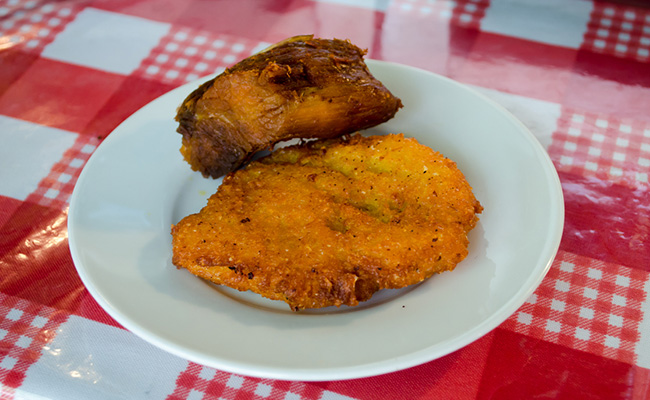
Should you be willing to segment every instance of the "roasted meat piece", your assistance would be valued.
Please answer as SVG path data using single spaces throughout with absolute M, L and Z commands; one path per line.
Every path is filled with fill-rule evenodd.
M 363 60 L 364 51 L 347 41 L 341 40 L 316 39 L 311 36 L 298 36 L 286 40 L 240 62 L 213 79 L 203 84 L 184 100 L 177 112 L 178 132 L 182 134 L 181 152 L 193 169 L 216 178 L 236 169 L 249 160 L 258 151 L 271 148 L 275 143 L 293 138 L 331 138 L 375 126 L 392 118 L 403 104 L 372 76 Z
M 403 135 L 365 137 L 357 136 L 315 141 L 280 149 L 226 176 L 223 183 L 200 212 L 186 217 L 172 227 L 173 263 L 202 278 L 243 291 L 250 290 L 270 299 L 285 301 L 293 310 L 357 304 L 383 288 L 399 288 L 418 283 L 437 273 L 454 269 L 467 255 L 468 233 L 476 224 L 482 208 L 468 183 L 453 161 Z

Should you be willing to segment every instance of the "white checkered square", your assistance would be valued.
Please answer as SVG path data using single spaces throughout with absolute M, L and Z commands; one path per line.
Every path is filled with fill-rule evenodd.
M 127 75 L 134 71 L 170 29 L 169 24 L 148 20 L 142 18 L 109 12 L 91 8 L 85 8 L 66 27 L 43 51 L 42 55 L 51 59 L 84 66 L 100 70 Z
M 0 115 L 0 158 L 3 164 L 12 168 L 0 168 L 0 195 L 22 200 L 26 199 L 28 195 L 36 190 L 40 181 L 48 175 L 51 169 L 59 160 L 67 149 L 73 146 L 78 134 L 59 129 L 36 124 Z
M 481 23 L 482 31 L 497 33 L 503 35 L 545 43 L 553 45 L 577 49 L 583 41 L 583 36 L 586 31 L 593 5 L 591 1 L 581 1 L 549 0 L 545 1 L 533 0 L 492 0 Z
M 60 330 L 63 334 L 57 334 L 48 346 L 52 349 L 65 349 L 65 351 L 44 351 L 39 360 L 27 370 L 21 389 L 28 393 L 39 393 L 49 398 L 64 399 L 70 398 L 70 388 L 74 387 L 74 397 L 81 399 L 95 399 L 100 394 L 110 393 L 129 398 L 136 393 L 147 393 L 149 398 L 164 399 L 173 391 L 176 376 L 186 367 L 187 361 L 166 352 L 142 340 L 128 331 L 76 316 L 71 316 L 61 326 Z M 79 371 L 81 375 L 71 374 L 53 374 L 51 369 L 64 364 L 67 371 Z M 92 379 L 93 385 L 79 385 L 79 379 Z M 101 366 L 101 380 L 95 377 L 95 366 Z M 89 349 L 92 349 L 92 357 L 89 361 Z M 151 368 L 152 364 L 163 368 Z M 115 386 L 118 381 L 120 386 Z

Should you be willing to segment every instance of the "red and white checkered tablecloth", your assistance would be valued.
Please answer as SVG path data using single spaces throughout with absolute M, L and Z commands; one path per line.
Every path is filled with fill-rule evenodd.
M 0 0 L 0 399 L 325 399 L 527 399 L 531 398 L 592 399 L 650 399 L 650 5 L 642 1 L 532 0 L 253 0 L 237 1 L 163 0 Z M 71 193 L 87 159 L 120 122 L 153 99 L 182 84 L 221 70 L 276 41 L 305 32 L 322 37 L 346 38 L 368 50 L 368 57 L 411 65 L 441 74 L 473 87 L 507 108 L 531 130 L 548 152 L 560 176 L 565 199 L 565 226 L 559 252 L 542 284 L 512 316 L 487 335 L 450 355 L 406 370 L 369 378 L 327 382 L 297 382 L 247 377 L 199 365 L 164 352 L 127 331 L 104 312 L 84 288 L 72 262 L 67 239 L 67 215 Z

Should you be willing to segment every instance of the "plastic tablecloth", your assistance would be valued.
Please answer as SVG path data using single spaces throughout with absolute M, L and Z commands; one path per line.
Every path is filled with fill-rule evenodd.
M 379 399 L 524 399 L 533 398 L 650 399 L 650 9 L 644 2 L 560 0 L 276 0 L 272 1 L 88 0 L 71 1 L 1 0 L 0 5 L 0 398 L 5 399 Z M 565 202 L 565 223 L 560 248 L 550 270 L 532 296 L 502 324 L 474 342 L 446 356 L 405 370 L 366 378 L 326 382 L 285 381 L 245 376 L 207 367 L 167 353 L 124 329 L 95 302 L 78 277 L 68 245 L 67 216 L 73 187 L 88 159 L 117 125 L 148 102 L 178 86 L 226 68 L 270 44 L 298 34 L 347 39 L 368 51 L 367 58 L 403 63 L 446 76 L 479 91 L 506 108 L 528 127 L 551 157 L 561 181 Z

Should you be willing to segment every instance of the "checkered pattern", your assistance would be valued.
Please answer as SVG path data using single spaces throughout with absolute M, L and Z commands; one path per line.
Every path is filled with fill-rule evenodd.
M 635 346 L 639 339 L 639 325 L 642 318 L 641 305 L 645 300 L 644 284 L 649 280 L 650 276 L 647 272 L 628 268 L 561 252 L 557 256 L 551 269 L 540 286 L 519 310 L 504 323 L 503 327 L 527 335 L 565 346 L 628 363 L 634 363 L 636 359 Z
M 479 29 L 481 20 L 485 15 L 486 10 L 489 5 L 489 0 L 465 0 L 463 1 L 456 1 L 454 10 L 451 22 L 459 26 L 467 28 Z
M 485 14 L 485 11 L 489 4 L 489 0 L 463 0 L 459 1 L 443 0 L 399 0 L 391 3 L 391 8 L 405 16 L 410 17 L 427 18 L 431 17 L 443 20 L 448 20 L 449 22 L 459 26 L 478 29 L 480 25 L 480 21 Z
M 206 398 L 217 398 L 225 400 L 261 400 L 265 399 L 272 400 L 278 399 L 305 400 L 317 400 L 322 398 L 323 390 L 315 386 L 300 382 L 277 381 L 243 376 L 224 372 L 190 362 L 186 370 L 179 375 L 176 382 L 177 386 L 167 400 L 192 400 Z
M 346 0 L 241 2 L 64 0 L 0 0 L 0 144 L 0 172 L 0 346 L 0 400 L 19 398 L 139 398 L 183 399 L 364 400 L 383 398 L 542 398 L 551 393 L 560 398 L 647 398 L 650 385 L 650 195 L 650 73 L 650 8 L 617 1 L 403 0 L 385 1 Z M 519 117 L 544 144 L 560 175 L 565 193 L 566 223 L 560 252 L 540 286 L 519 310 L 488 335 L 446 357 L 406 370 L 371 378 L 332 382 L 294 382 L 247 377 L 210 368 L 170 355 L 136 338 L 105 315 L 76 278 L 65 235 L 65 218 L 71 193 L 84 165 L 105 136 L 121 121 L 154 98 L 176 86 L 217 72 L 287 36 L 310 33 L 325 37 L 349 38 L 377 58 L 419 67 L 479 87 Z M 95 373 L 93 385 L 84 385 L 64 367 Z M 155 392 L 142 386 L 156 376 Z M 10 184 L 11 166 L 19 170 Z M 122 352 L 105 351 L 114 346 Z
M 74 2 L 44 3 L 33 0 L 21 0 L 15 1 L 7 0 L 0 3 L 0 49 L 17 46 L 27 52 L 40 53 L 45 46 L 53 40 L 56 35 L 62 31 L 66 24 L 73 20 L 80 9 Z
M 216 35 L 207 31 L 197 31 L 190 28 L 174 26 L 169 33 L 162 39 L 159 44 L 142 63 L 135 73 L 137 75 L 171 84 L 178 85 L 193 81 L 203 76 L 221 72 L 238 61 L 268 46 L 268 43 L 237 38 L 226 35 Z
M 0 399 L 12 399 L 16 389 L 20 386 L 25 377 L 28 368 L 39 360 L 42 351 L 47 351 L 47 346 L 54 336 L 58 327 L 68 318 L 68 314 L 64 312 L 0 293 Z
M 49 175 L 42 180 L 35 191 L 27 197 L 27 201 L 41 205 L 59 209 L 63 209 L 67 208 L 71 196 L 76 182 L 84 166 L 91 155 L 99 144 L 101 139 L 89 136 L 79 135 L 73 146 L 68 149 L 64 154 L 62 159 L 54 165 L 50 171 Z
M 582 47 L 584 49 L 613 56 L 633 59 L 643 62 L 650 62 L 650 11 L 633 7 L 596 2 L 591 17 Z
M 648 175 L 650 171 L 650 123 L 638 120 L 617 118 L 613 116 L 565 109 L 558 122 L 558 129 L 553 135 L 549 152 L 555 161 L 556 167 L 560 170 L 587 176 L 593 176 L 606 180 L 625 183 L 634 187 L 649 184 Z

